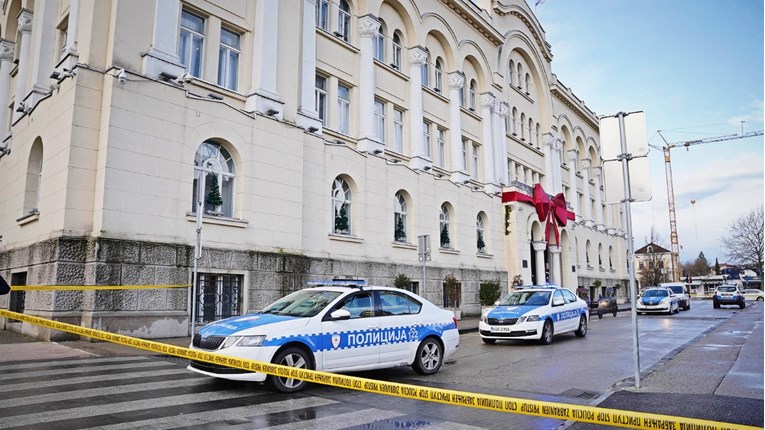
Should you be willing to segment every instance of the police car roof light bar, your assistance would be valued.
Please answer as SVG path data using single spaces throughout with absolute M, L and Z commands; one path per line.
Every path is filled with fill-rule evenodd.
M 309 281 L 307 284 L 311 286 L 339 286 L 356 287 L 360 289 L 365 286 L 368 286 L 368 281 L 361 279 L 340 279 L 336 278 L 329 281 Z

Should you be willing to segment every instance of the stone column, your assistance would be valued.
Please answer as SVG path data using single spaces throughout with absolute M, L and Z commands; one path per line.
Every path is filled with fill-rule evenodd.
M 508 179 L 509 183 L 511 183 L 516 180 L 517 176 L 516 171 L 516 162 L 512 160 L 509 160 L 508 165 L 509 176 Z
M 282 120 L 284 103 L 277 90 L 278 72 L 278 14 L 279 4 L 278 0 L 261 0 L 255 3 L 255 12 L 256 20 L 253 33 L 254 38 L 252 70 L 252 86 L 245 103 L 245 110 L 258 112 Z
M 158 77 L 162 71 L 171 75 L 178 76 L 185 72 L 185 66 L 181 64 L 177 52 L 181 11 L 181 4 L 179 0 L 155 0 L 154 22 L 152 44 L 148 51 L 143 58 L 143 74 L 152 77 Z
M 34 106 L 42 98 L 50 92 L 50 88 L 51 80 L 50 76 L 55 64 L 52 57 L 59 54 L 55 46 L 56 32 L 50 30 L 56 27 L 56 21 L 58 13 L 58 2 L 51 0 L 38 0 L 36 4 L 36 12 L 32 32 L 32 40 L 34 44 L 31 52 L 35 55 L 31 60 L 32 93 L 29 95 L 27 100 L 28 106 Z
M 551 282 L 563 287 L 563 281 L 561 267 L 561 247 L 558 245 L 550 245 L 551 261 Z
M 14 68 L 13 62 L 15 43 L 5 40 L 0 40 L 0 100 L 9 100 L 11 90 L 10 85 L 11 80 L 10 75 L 10 71 Z M 9 109 L 0 109 L 0 142 L 3 142 L 9 135 L 9 123 L 8 119 Z M 0 148 L 6 147 L 0 143 Z
M 577 216 L 581 217 L 580 210 L 578 206 L 578 192 L 576 170 L 576 164 L 578 157 L 578 150 L 569 150 L 568 153 L 569 180 L 570 186 L 569 191 L 569 195 L 567 198 L 571 205 L 573 211 Z
M 410 124 L 410 139 L 412 156 L 410 160 L 409 166 L 414 169 L 429 170 L 432 168 L 432 161 L 427 155 L 427 151 L 423 137 L 423 107 L 421 67 L 427 60 L 427 54 L 424 48 L 420 46 L 416 46 L 408 50 L 408 57 L 410 65 L 409 77 L 410 95 L 410 108 L 409 112 Z
M 598 226 L 598 228 L 602 230 L 604 226 L 603 214 L 602 195 L 600 187 L 601 187 L 602 167 L 598 166 L 593 168 L 595 187 L 595 220 Z
M 499 103 L 498 132 L 499 141 L 494 143 L 497 150 L 497 154 L 495 158 L 497 161 L 497 170 L 496 177 L 501 185 L 509 185 L 507 167 L 507 159 L 508 147 L 506 134 L 507 132 L 505 119 L 509 114 L 509 105 L 505 102 Z
M 359 100 L 360 109 L 359 120 L 359 138 L 357 149 L 361 152 L 372 152 L 384 150 L 384 143 L 375 137 L 374 124 L 374 117 L 375 113 L 374 104 L 375 81 L 374 58 L 374 41 L 380 27 L 378 19 L 370 15 L 365 15 L 359 19 L 359 31 L 361 40 L 360 59 Z
M 543 141 L 542 150 L 544 159 L 545 183 L 542 184 L 545 190 L 548 194 L 555 194 L 554 185 L 554 166 L 552 154 L 555 137 L 550 133 L 545 133 L 543 136 Z
M 543 241 L 533 241 L 532 243 L 535 254 L 535 270 L 536 284 L 539 285 L 546 283 L 545 268 L 544 253 L 548 246 L 547 242 Z
M 299 104 L 296 121 L 297 125 L 309 131 L 313 130 L 318 134 L 322 134 L 322 123 L 316 110 L 315 101 L 316 55 L 316 0 L 303 0 L 301 30 L 300 82 L 299 95 Z
M 484 161 L 484 173 L 485 191 L 491 193 L 498 192 L 497 179 L 495 175 L 495 163 L 494 159 L 500 155 L 493 155 L 496 148 L 494 141 L 492 111 L 497 99 L 490 93 L 481 93 L 482 133 L 482 143 L 485 150 L 483 155 Z
M 25 104 L 24 98 L 26 93 L 26 80 L 30 66 L 29 55 L 30 57 L 30 43 L 33 17 L 32 13 L 26 10 L 22 10 L 19 14 L 18 19 L 18 29 L 20 33 L 20 41 L 18 42 L 19 54 L 19 62 L 16 77 L 16 86 L 14 96 L 15 102 L 13 110 L 13 123 L 21 116 L 32 106 Z
M 462 137 L 461 116 L 460 95 L 465 83 L 464 75 L 459 70 L 448 74 L 448 80 L 450 103 L 449 102 L 450 118 L 451 162 L 451 180 L 456 183 L 461 183 L 469 179 L 466 168 L 467 167 L 462 165 Z M 477 172 L 473 172 L 473 178 L 478 179 Z M 484 151 L 486 150 L 484 145 Z
M 61 63 L 60 67 L 70 70 L 78 63 L 78 49 L 77 42 L 79 18 L 79 14 L 80 0 L 70 0 L 69 5 L 69 16 L 67 26 L 67 37 L 63 52 L 64 61 Z
M 583 219 L 585 220 L 585 224 L 589 227 L 592 227 L 594 225 L 591 208 L 590 186 L 589 181 L 589 169 L 592 161 L 588 158 L 582 158 L 581 161 L 581 170 L 583 177 L 583 192 L 584 198 Z

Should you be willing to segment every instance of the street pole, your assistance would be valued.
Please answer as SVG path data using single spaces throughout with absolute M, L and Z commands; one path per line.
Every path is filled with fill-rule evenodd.
M 634 249 L 631 212 L 631 204 L 632 198 L 629 177 L 629 160 L 633 157 L 627 151 L 627 146 L 624 121 L 625 113 L 620 111 L 617 115 L 619 125 L 621 152 L 619 156 L 622 166 L 627 227 L 627 232 L 629 279 L 631 302 L 631 308 L 633 347 L 633 362 L 634 370 L 635 388 L 640 388 L 640 367 L 639 350 L 638 325 L 636 305 L 637 297 L 637 292 L 635 279 L 634 256 Z
M 198 262 L 201 257 L 201 242 L 202 220 L 204 205 L 204 194 L 206 175 L 204 170 L 202 170 L 197 181 L 197 194 L 196 223 L 196 238 L 193 262 L 192 283 L 192 291 L 190 303 L 191 311 L 191 316 L 190 335 L 192 339 L 195 334 L 196 320 L 196 309 L 198 293 Z
M 418 238 L 418 245 L 419 250 L 418 255 L 422 264 L 422 289 L 418 292 L 425 297 L 426 285 L 426 261 L 431 259 L 430 240 L 429 235 L 419 235 Z

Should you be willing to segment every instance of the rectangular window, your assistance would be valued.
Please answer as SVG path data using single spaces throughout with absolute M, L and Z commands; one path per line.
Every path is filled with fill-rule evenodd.
M 421 75 L 422 85 L 427 87 L 429 84 L 429 66 L 427 62 L 421 66 Z M 429 61 L 429 56 L 428 59 Z
M 60 57 L 62 57 L 66 54 L 66 50 L 68 33 L 68 18 L 63 22 L 62 22 L 58 29 L 58 45 Z
M 471 173 L 474 178 L 478 177 L 479 160 L 478 151 L 479 149 L 477 144 L 472 144 L 473 169 Z
M 205 34 L 204 36 L 205 24 L 205 19 L 183 9 L 181 19 L 181 25 L 179 43 L 179 58 L 181 62 L 185 66 L 188 73 L 195 77 L 202 78 L 203 53 Z
M 375 99 L 374 104 L 375 111 L 374 114 L 375 121 L 374 122 L 374 129 L 375 135 L 381 142 L 385 142 L 385 103 L 384 103 Z
M 221 28 L 221 43 L 219 53 L 218 76 L 218 85 L 236 92 L 238 85 L 238 71 L 240 51 L 240 35 L 224 28 Z
M 437 135 L 438 157 L 437 163 L 438 167 L 445 168 L 445 130 L 441 128 L 438 128 Z
M 430 157 L 431 155 L 431 151 L 430 146 L 431 144 L 430 139 L 431 141 L 430 128 L 430 123 L 424 120 L 423 125 L 423 142 L 425 146 L 425 156 Z
M 198 294 L 195 301 L 197 308 L 197 323 L 207 323 L 242 314 L 241 313 L 240 305 L 241 299 L 241 288 L 243 275 L 199 273 L 199 285 Z
M 329 0 L 318 0 L 316 4 L 316 26 L 328 32 L 329 26 Z
M 461 167 L 463 171 L 467 171 L 468 147 L 468 142 L 465 138 L 462 141 L 462 149 L 461 147 L 462 153 L 462 162 Z
M 400 70 L 401 68 L 402 49 L 400 45 L 394 41 L 392 44 L 392 56 L 393 56 L 392 60 L 392 64 L 395 69 Z
M 375 43 L 374 58 L 381 62 L 385 62 L 385 49 L 384 51 L 385 43 L 385 38 L 384 34 L 380 30 L 375 36 Z
M 337 127 L 339 132 L 346 134 L 350 134 L 350 88 L 342 84 L 338 84 L 338 123 Z
M 395 151 L 399 153 L 403 153 L 403 146 L 404 132 L 403 128 L 404 114 L 402 110 L 395 108 L 394 111 L 394 137 Z
M 315 82 L 315 109 L 318 114 L 323 126 L 327 126 L 327 80 L 324 76 L 316 75 Z
M 342 38 L 346 42 L 350 43 L 350 26 L 351 16 L 350 11 L 339 8 L 338 11 L 338 36 Z

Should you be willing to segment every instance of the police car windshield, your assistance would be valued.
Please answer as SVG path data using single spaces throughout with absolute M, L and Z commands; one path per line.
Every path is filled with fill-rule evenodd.
M 658 290 L 646 290 L 643 295 L 645 297 L 665 297 L 669 295 L 667 291 L 665 290 L 660 290 L 656 289 Z
M 524 305 L 531 306 L 542 306 L 548 304 L 551 293 L 551 291 L 518 291 L 510 294 L 503 299 L 498 305 L 503 306 Z
M 316 315 L 341 294 L 340 292 L 330 291 L 303 290 L 294 292 L 263 309 L 260 313 L 299 317 L 312 317 Z

